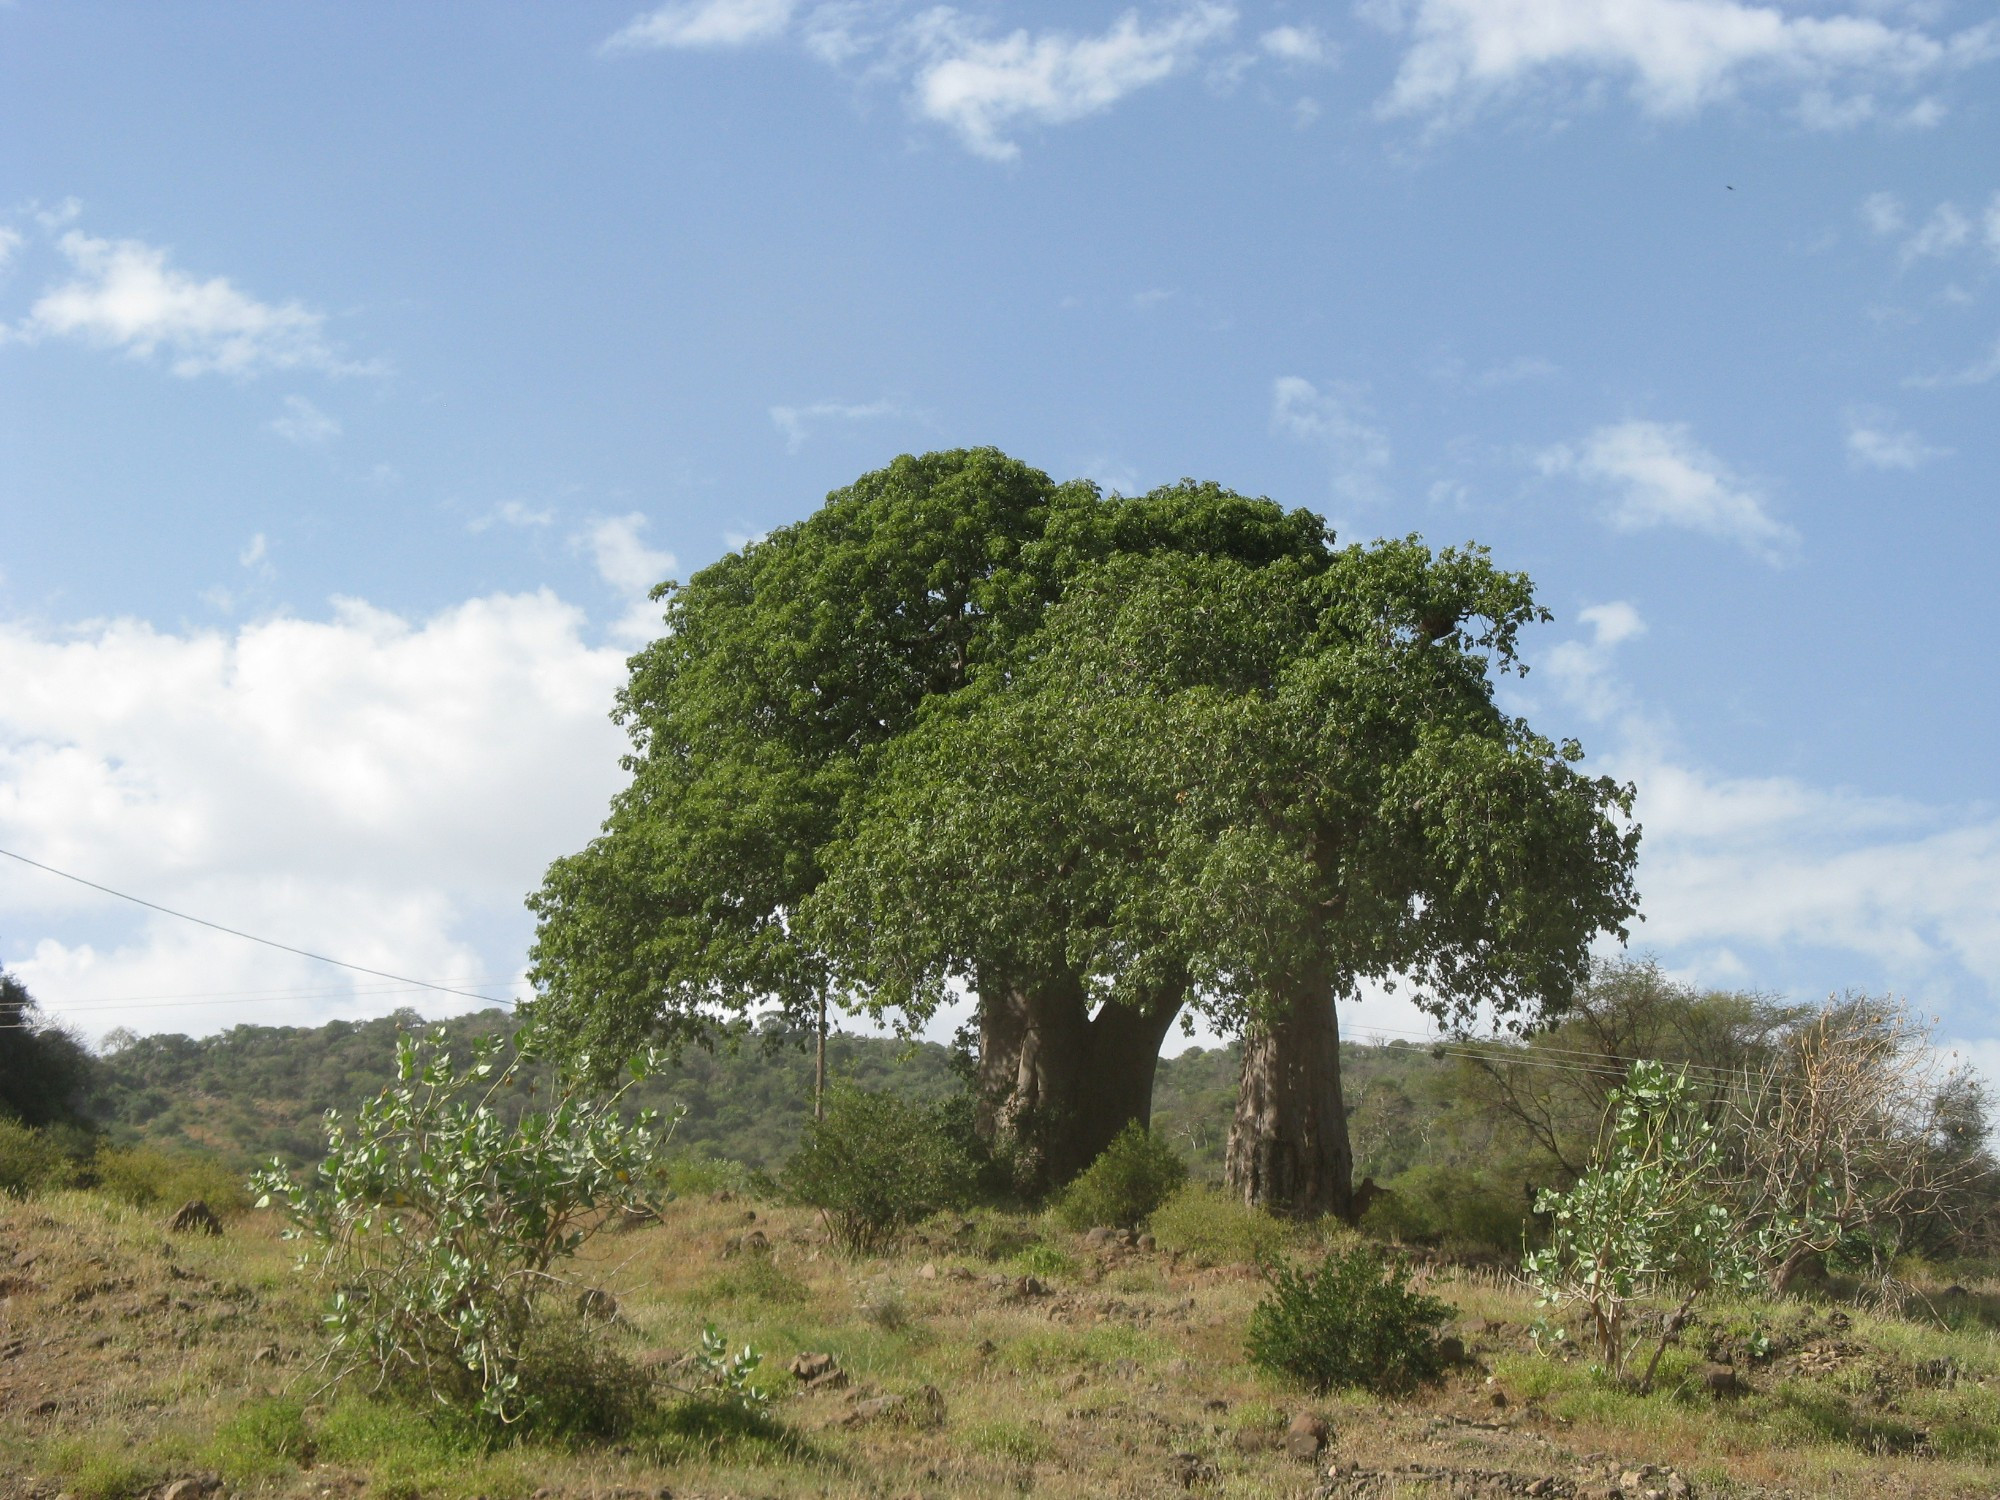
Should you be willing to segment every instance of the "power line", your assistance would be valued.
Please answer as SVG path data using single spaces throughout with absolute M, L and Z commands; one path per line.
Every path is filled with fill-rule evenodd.
M 483 1001 L 492 1004 L 509 1004 L 505 1000 L 478 992 L 412 978 L 348 962 L 253 934 L 161 905 L 56 868 L 6 849 L 0 849 L 0 855 L 66 880 L 151 910 L 242 939 L 311 960 L 404 985 Z

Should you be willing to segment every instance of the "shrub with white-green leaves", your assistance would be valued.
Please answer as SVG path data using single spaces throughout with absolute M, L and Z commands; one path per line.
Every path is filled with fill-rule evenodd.
M 302 1241 L 301 1265 L 315 1270 L 333 1289 L 326 1325 L 340 1372 L 372 1370 L 381 1384 L 505 1424 L 532 1421 L 540 1405 L 532 1359 L 544 1310 L 574 1304 L 575 1290 L 560 1270 L 611 1213 L 649 1207 L 646 1184 L 673 1126 L 650 1111 L 628 1121 L 619 1108 L 625 1089 L 646 1076 L 651 1059 L 634 1059 L 626 1086 L 606 1095 L 560 1086 L 545 1107 L 511 1115 L 505 1108 L 526 1057 L 518 1044 L 507 1058 L 497 1038 L 476 1043 L 469 1063 L 454 1064 L 441 1028 L 424 1038 L 406 1034 L 398 1044 L 396 1081 L 347 1120 L 328 1114 L 326 1160 L 302 1179 L 275 1161 L 252 1181 L 261 1206 L 276 1204 L 289 1220 L 288 1236 Z
M 1624 1379 L 1636 1339 L 1629 1320 L 1634 1302 L 1643 1297 L 1665 1295 L 1677 1299 L 1660 1326 L 1659 1341 L 1638 1384 L 1648 1390 L 1662 1352 L 1678 1335 L 1696 1298 L 1712 1289 L 1748 1290 L 1760 1281 L 1753 1249 L 1729 1208 L 1715 1128 L 1700 1113 L 1687 1074 L 1644 1059 L 1633 1064 L 1624 1085 L 1611 1095 L 1605 1130 L 1587 1172 L 1567 1194 L 1544 1190 L 1535 1211 L 1553 1216 L 1549 1244 L 1526 1255 L 1525 1269 L 1546 1308 L 1583 1307 L 1603 1368 L 1612 1379 Z

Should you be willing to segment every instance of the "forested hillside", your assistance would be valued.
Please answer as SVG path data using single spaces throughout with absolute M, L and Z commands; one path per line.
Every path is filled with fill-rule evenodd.
M 86 1108 L 118 1140 L 215 1151 L 244 1166 L 276 1154 L 296 1163 L 319 1153 L 325 1111 L 350 1109 L 379 1090 L 393 1075 L 396 1038 L 419 1020 L 408 1013 L 365 1022 L 336 1021 L 314 1028 L 239 1026 L 206 1038 L 160 1035 L 126 1039 L 99 1058 Z M 677 1137 L 679 1145 L 759 1167 L 773 1166 L 791 1150 L 810 1111 L 813 1067 L 807 1037 L 737 1032 L 715 1051 L 694 1048 L 635 1093 L 638 1103 L 659 1109 L 687 1106 Z M 1384 1177 L 1413 1166 L 1429 1142 L 1443 1147 L 1436 1119 L 1446 1104 L 1451 1066 L 1418 1046 L 1345 1046 L 1359 1171 Z M 1219 1178 L 1240 1063 L 1238 1047 L 1190 1050 L 1161 1060 L 1154 1094 L 1154 1128 L 1186 1155 L 1196 1175 Z M 834 1081 L 931 1100 L 961 1088 L 949 1049 L 940 1045 L 836 1033 L 829 1042 L 829 1072 Z M 457 1043 L 507 1030 L 509 1015 L 494 1009 L 443 1022 Z

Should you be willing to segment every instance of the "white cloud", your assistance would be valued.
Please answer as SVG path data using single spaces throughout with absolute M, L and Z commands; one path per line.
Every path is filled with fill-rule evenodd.
M 0 225 L 0 274 L 4 274 L 23 243 L 23 237 L 18 231 Z
M 1925 222 L 1900 248 L 1900 257 L 1906 265 L 1920 258 L 1948 256 L 1965 247 L 1971 239 L 1973 225 L 1954 204 L 1947 202 L 1939 205 Z
M 637 17 L 606 41 L 604 50 L 613 51 L 659 48 L 714 48 L 740 46 L 779 39 L 787 30 L 796 7 L 795 0 L 688 0 L 684 3 L 669 4 Z
M 1259 37 L 1259 44 L 1265 53 L 1282 61 L 1300 64 L 1329 64 L 1336 56 L 1335 49 L 1316 28 L 1287 25 L 1268 30 Z
M 957 10 L 939 6 L 914 20 L 908 38 L 923 58 L 913 80 L 913 103 L 919 115 L 954 129 L 970 150 L 994 160 L 1012 160 L 1020 151 L 1007 135 L 1018 124 L 1066 124 L 1104 111 L 1132 92 L 1162 81 L 1189 66 L 1204 49 L 1230 32 L 1237 17 L 1233 8 L 1206 0 L 1152 27 L 1129 11 L 1100 36 L 1018 30 L 998 39 L 981 36 Z
M 303 446 L 322 444 L 340 435 L 343 427 L 338 420 L 320 409 L 307 398 L 297 395 L 289 395 L 284 398 L 285 414 L 268 422 L 268 428 L 287 441 Z
M 555 511 L 551 508 L 536 509 L 519 500 L 507 500 L 467 523 L 467 530 L 476 534 L 485 531 L 497 523 L 519 528 L 532 528 L 549 526 L 555 519 Z
M 479 597 L 415 622 L 348 600 L 325 620 L 276 617 L 230 630 L 167 632 L 131 619 L 60 628 L 0 622 L 0 847 L 231 926 L 391 972 L 505 994 L 522 956 L 528 923 L 519 904 L 551 859 L 585 843 L 618 782 L 622 738 L 606 714 L 623 672 L 622 651 L 586 644 L 582 612 L 545 593 Z M 2 958 L 52 1010 L 94 1034 L 110 1028 L 206 1030 L 240 1021 L 302 1023 L 432 1002 L 454 1010 L 471 1002 L 405 993 L 125 905 L 0 860 L 0 905 L 9 915 Z M 155 1006 L 153 996 L 201 997 Z
M 1591 639 L 1560 642 L 1548 652 L 1542 664 L 1566 699 L 1594 723 L 1603 723 L 1632 712 L 1631 696 L 1612 670 L 1615 648 L 1647 631 L 1645 622 L 1634 605 L 1622 600 L 1587 607 L 1579 611 L 1578 620 L 1591 629 Z
M 626 603 L 624 614 L 610 627 L 613 638 L 632 645 L 643 645 L 661 634 L 660 607 L 648 597 L 652 588 L 675 573 L 678 561 L 672 554 L 648 547 L 639 536 L 649 523 L 645 515 L 635 512 L 623 516 L 598 519 L 576 541 L 589 551 L 601 579 Z
M 1886 237 L 1900 233 L 1906 226 L 1907 220 L 1903 205 L 1895 195 L 1887 192 L 1876 192 L 1865 199 L 1861 206 L 1861 214 L 1864 222 L 1872 233 L 1879 237 Z
M 910 415 L 898 401 L 885 398 L 870 403 L 851 403 L 829 400 L 802 406 L 777 405 L 768 409 L 772 422 L 784 436 L 787 451 L 796 452 L 819 425 L 827 421 L 856 422 Z
M 256 567 L 267 560 L 269 550 L 266 535 L 260 532 L 255 534 L 240 552 L 238 558 L 239 565 L 247 569 Z
M 2000 191 L 1996 193 L 1983 214 L 1983 237 L 1986 248 L 1997 257 L 2000 257 Z
M 1857 466 L 1881 470 L 1913 470 L 1933 459 L 1948 456 L 1951 450 L 1928 445 L 1913 431 L 1896 427 L 1892 414 L 1871 408 L 1860 408 L 1848 413 L 1846 447 L 1850 461 Z
M 1387 498 L 1382 476 L 1391 463 L 1392 453 L 1387 433 L 1372 424 L 1364 387 L 1338 382 L 1324 391 L 1301 377 L 1285 376 L 1273 381 L 1272 430 L 1302 441 L 1324 446 L 1334 458 L 1334 491 L 1351 502 L 1368 503 Z
M 167 250 L 135 240 L 108 240 L 73 230 L 61 234 L 56 246 L 69 262 L 74 278 L 41 294 L 17 333 L 28 340 L 61 336 L 145 359 L 164 353 L 174 374 L 186 377 L 215 372 L 247 376 L 274 369 L 314 368 L 333 373 L 362 373 L 364 368 L 342 360 L 324 339 L 324 316 L 296 302 L 273 304 L 259 301 L 220 276 L 202 280 L 169 265 Z
M 1862 14 L 1795 14 L 1782 7 L 1727 0 L 1414 0 L 1413 6 L 1376 6 L 1373 11 L 1413 37 L 1383 109 L 1390 114 L 1445 114 L 1473 107 L 1533 83 L 1609 74 L 1626 78 L 1641 109 L 1658 117 L 1686 116 L 1731 95 L 1747 82 L 1774 80 L 1822 89 L 1834 79 L 1891 88 L 1986 60 L 2000 50 L 2000 30 L 1989 24 L 1943 39 Z
M 1989 353 L 1957 371 L 1939 375 L 1912 377 L 1905 380 L 1904 385 L 1916 388 L 1944 388 L 1985 384 L 2000 376 L 2000 341 L 1997 341 Z
M 1569 475 L 1614 489 L 1618 495 L 1608 518 L 1623 531 L 1674 525 L 1737 543 L 1767 560 L 1776 561 L 1798 541 L 1795 530 L 1771 517 L 1760 494 L 1730 473 L 1719 460 L 1696 443 L 1687 425 L 1634 420 L 1597 428 L 1579 446 L 1559 445 L 1539 455 L 1543 473 Z
M 1725 778 L 1667 763 L 1631 759 L 1617 766 L 1640 786 L 1638 815 L 1646 829 L 1641 878 L 1647 916 L 1644 939 L 1685 953 L 1719 947 L 1761 949 L 1773 955 L 1806 947 L 1843 953 L 1880 967 L 1900 987 L 1911 987 L 1956 966 L 1989 992 L 2000 983 L 2000 824 L 1989 815 L 1810 787 L 1792 778 Z

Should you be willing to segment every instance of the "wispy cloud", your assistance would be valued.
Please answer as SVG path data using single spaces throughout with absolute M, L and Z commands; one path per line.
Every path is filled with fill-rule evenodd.
M 768 410 L 773 423 L 784 436 L 787 451 L 797 452 L 815 428 L 827 422 L 855 422 L 906 416 L 910 414 L 901 403 L 888 398 L 868 403 L 851 403 L 829 400 L 802 406 L 776 405 Z
M 1641 530 L 1664 526 L 1683 528 L 1736 543 L 1768 561 L 1778 561 L 1798 543 L 1797 532 L 1769 514 L 1762 496 L 1695 441 L 1688 425 L 1635 420 L 1599 427 L 1578 444 L 1554 446 L 1540 454 L 1538 464 L 1544 474 L 1572 476 L 1613 491 L 1615 497 L 1606 518 L 1620 530 Z
M 517 499 L 505 501 L 467 523 L 467 530 L 476 534 L 488 530 L 497 523 L 517 528 L 536 528 L 549 526 L 555 519 L 555 511 L 551 508 L 536 509 Z
M 913 98 L 918 114 L 952 128 L 971 151 L 996 160 L 1012 160 L 1020 151 L 1008 134 L 1020 124 L 1063 124 L 1103 112 L 1134 91 L 1162 81 L 1189 66 L 1199 54 L 1233 28 L 1237 12 L 1225 5 L 1204 2 L 1151 26 L 1129 11 L 1105 32 L 1094 36 L 1020 29 L 1001 37 L 986 37 L 960 13 L 943 7 L 917 17 L 909 37 L 924 58 L 913 79 Z
M 1926 444 L 1915 432 L 1897 426 L 1893 414 L 1874 408 L 1855 408 L 1848 413 L 1845 445 L 1851 463 L 1859 467 L 1888 471 L 1913 470 L 1934 459 L 1948 456 L 1951 450 Z
M 1958 370 L 1936 375 L 1910 377 L 1904 381 L 1904 385 L 1915 388 L 1934 388 L 1982 385 L 2000 377 L 2000 341 L 1997 341 L 1990 352 Z
M 613 638 L 627 644 L 642 645 L 660 634 L 660 609 L 648 598 L 653 587 L 670 577 L 677 568 L 676 558 L 670 553 L 647 546 L 641 535 L 649 521 L 642 513 L 597 519 L 574 542 L 589 553 L 601 579 L 626 605 L 623 613 L 610 629 Z
M 1392 460 L 1389 436 L 1373 423 L 1364 386 L 1341 382 L 1322 389 L 1302 377 L 1286 376 L 1273 381 L 1272 428 L 1285 436 L 1324 447 L 1333 457 L 1333 492 L 1354 503 L 1372 503 L 1388 497 L 1382 477 Z
M 1259 45 L 1266 54 L 1281 61 L 1305 65 L 1318 65 L 1332 63 L 1337 57 L 1336 50 L 1317 28 L 1309 26 L 1284 25 L 1264 32 L 1259 38 Z
M 915 117 L 948 128 L 970 150 L 993 161 L 1013 161 L 1021 152 L 1016 137 L 1023 129 L 1071 123 L 1105 112 L 1131 94 L 1190 70 L 1233 32 L 1238 12 L 1223 0 L 1185 0 L 1178 10 L 1150 18 L 1130 9 L 1097 34 L 1060 29 L 995 31 L 988 19 L 947 3 L 914 10 L 900 0 L 683 0 L 640 15 L 605 42 L 605 52 L 736 47 L 791 39 L 825 63 L 838 67 L 858 64 L 862 78 L 896 81 L 907 90 L 907 103 Z M 1294 64 L 1332 61 L 1332 49 L 1312 28 L 1289 26 L 1266 32 L 1259 45 L 1265 58 Z
M 796 9 L 795 0 L 684 0 L 638 16 L 603 44 L 606 52 L 659 48 L 718 48 L 742 46 L 773 40 L 784 34 Z
M 132 239 L 112 240 L 70 230 L 58 236 L 56 247 L 69 264 L 72 278 L 38 296 L 16 333 L 21 339 L 66 338 L 147 360 L 164 355 L 172 372 L 186 378 L 215 372 L 246 377 L 273 370 L 307 368 L 340 375 L 373 370 L 345 359 L 327 342 L 324 315 L 294 301 L 269 303 L 248 294 L 223 277 L 201 278 L 171 266 L 167 250 Z
M 2000 27 L 1989 22 L 1944 38 L 1864 14 L 1792 14 L 1775 6 L 1719 0 L 1391 0 L 1371 6 L 1370 13 L 1412 39 L 1383 108 L 1387 114 L 1448 115 L 1471 110 L 1528 87 L 1581 78 L 1624 77 L 1642 111 L 1657 117 L 1686 117 L 1759 81 L 1822 90 L 1821 117 L 1830 121 L 1868 90 L 1893 90 L 2000 55 Z M 1864 114 L 1872 118 L 1879 108 L 1870 96 Z M 1836 85 L 1847 89 L 1843 100 L 1826 91 Z
M 10 266 L 13 259 L 24 242 L 24 238 L 19 231 L 0 225 L 0 274 L 4 274 Z
M 295 394 L 284 397 L 285 413 L 266 424 L 270 430 L 287 441 L 302 446 L 325 444 L 341 434 L 342 426 L 338 420 L 319 408 L 307 398 Z

